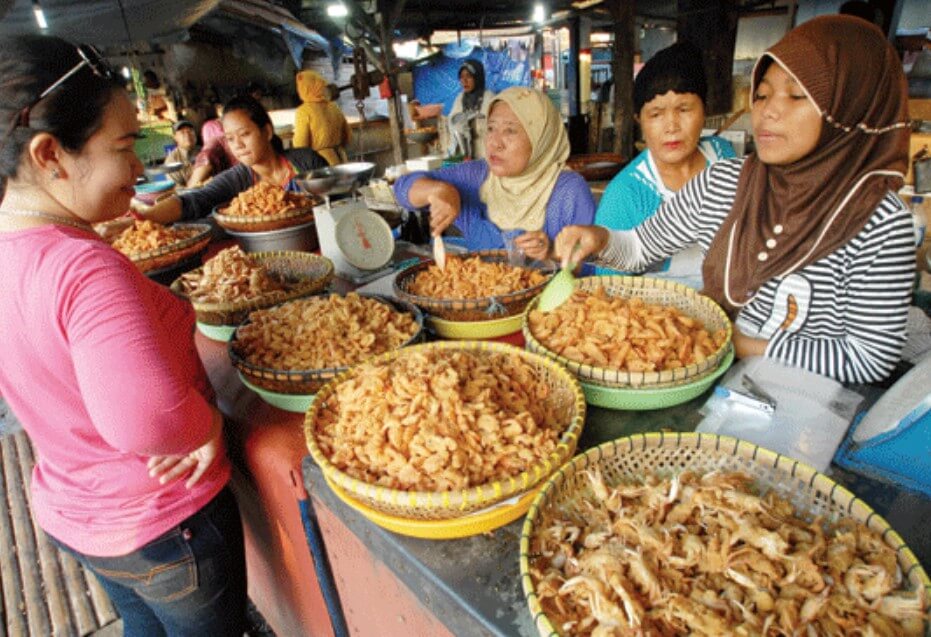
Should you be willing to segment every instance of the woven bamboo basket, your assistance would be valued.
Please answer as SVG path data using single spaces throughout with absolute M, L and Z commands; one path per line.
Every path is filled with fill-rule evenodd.
M 593 153 L 589 154 L 575 155 L 569 157 L 566 162 L 567 167 L 583 176 L 586 181 L 606 181 L 612 179 L 627 163 L 621 155 L 613 153 Z
M 229 343 L 228 351 L 234 367 L 252 384 L 266 390 L 283 394 L 307 395 L 314 394 L 327 382 L 348 370 L 349 366 L 337 366 L 329 368 L 302 370 L 273 369 L 255 365 L 246 360 L 240 352 L 237 338 L 238 328 Z M 375 299 L 390 306 L 397 311 L 411 314 L 417 324 L 417 331 L 408 341 L 401 345 L 402 348 L 419 341 L 423 335 L 423 315 L 417 307 L 409 303 L 371 294 L 359 294 L 362 296 Z M 240 326 L 248 324 L 248 317 Z
M 185 259 L 205 249 L 211 240 L 212 230 L 208 224 L 192 223 L 176 223 L 171 226 L 172 229 L 189 231 L 190 235 L 182 240 L 160 247 L 154 250 L 126 255 L 143 273 L 164 268 L 180 262 Z
M 523 266 L 545 272 L 547 277 L 544 282 L 533 287 L 507 294 L 473 299 L 442 299 L 415 295 L 408 290 L 417 274 L 431 266 L 435 261 L 429 260 L 411 266 L 401 271 L 397 276 L 394 283 L 394 291 L 397 296 L 420 307 L 423 311 L 442 319 L 454 321 L 486 321 L 520 314 L 531 300 L 540 293 L 554 273 L 553 267 L 539 263 Z M 486 262 L 507 263 L 508 258 L 506 250 L 488 250 L 464 254 L 463 258 L 479 256 Z
M 540 519 L 545 515 L 556 513 L 563 518 L 584 521 L 588 511 L 583 504 L 585 494 L 591 491 L 590 483 L 582 471 L 596 467 L 600 469 L 607 485 L 612 486 L 626 480 L 637 480 L 652 473 L 664 478 L 685 472 L 739 471 L 750 475 L 762 495 L 771 490 L 791 502 L 800 516 L 811 518 L 822 515 L 828 523 L 844 518 L 853 518 L 880 534 L 886 544 L 896 551 L 899 565 L 912 590 L 923 587 L 927 598 L 931 593 L 931 581 L 913 553 L 895 531 L 863 501 L 828 477 L 803 463 L 748 442 L 725 436 L 696 433 L 646 433 L 622 438 L 593 448 L 574 458 L 554 474 L 545 485 L 530 508 L 523 526 L 520 543 L 520 567 L 523 592 L 540 635 L 547 637 L 558 637 L 560 633 L 545 615 L 536 592 L 536 583 L 530 573 L 531 561 L 530 547 Z
M 727 352 L 732 337 L 732 325 L 725 312 L 713 301 L 687 286 L 667 280 L 645 277 L 619 276 L 586 277 L 578 280 L 577 290 L 592 290 L 601 284 L 609 296 L 627 298 L 640 297 L 647 303 L 674 307 L 683 313 L 702 322 L 709 333 L 722 329 L 726 331 L 726 339 L 722 345 L 702 362 L 671 370 L 648 372 L 632 372 L 589 365 L 565 357 L 549 349 L 536 339 L 529 327 L 529 315 L 537 305 L 535 301 L 528 305 L 524 313 L 522 328 L 528 350 L 541 354 L 559 362 L 585 382 L 610 387 L 630 388 L 641 387 L 659 388 L 671 387 L 696 380 L 702 376 L 713 373 Z
M 577 380 L 562 367 L 542 357 L 506 344 L 484 341 L 441 341 L 408 348 L 378 357 L 376 361 L 391 361 L 417 350 L 435 350 L 497 352 L 521 357 L 535 368 L 551 389 L 548 408 L 558 415 L 565 426 L 555 451 L 520 475 L 456 491 L 430 492 L 397 490 L 371 484 L 354 478 L 335 467 L 324 454 L 316 440 L 316 422 L 319 411 L 327 402 L 341 382 L 348 379 L 356 372 L 356 367 L 342 374 L 320 390 L 305 419 L 305 436 L 310 453 L 328 480 L 343 489 L 350 497 L 375 510 L 390 515 L 409 519 L 432 520 L 453 519 L 481 510 L 525 492 L 539 484 L 573 455 L 584 423 L 586 406 L 584 396 Z
M 266 293 L 260 296 L 235 302 L 207 302 L 191 301 L 196 313 L 197 320 L 203 324 L 220 326 L 224 325 L 235 326 L 243 322 L 251 311 L 267 307 L 293 299 L 314 294 L 323 290 L 333 277 L 334 269 L 332 262 L 325 257 L 308 253 L 293 251 L 253 252 L 251 256 L 283 281 L 286 289 Z M 180 276 L 171 285 L 171 291 L 187 299 L 190 291 Z M 195 272 L 199 274 L 203 268 L 198 268 Z
M 218 225 L 226 229 L 241 232 L 255 232 L 277 230 L 307 223 L 314 221 L 313 207 L 321 202 L 312 196 L 307 196 L 307 204 L 280 214 L 262 215 L 230 215 L 225 212 L 227 208 L 215 208 L 213 215 Z

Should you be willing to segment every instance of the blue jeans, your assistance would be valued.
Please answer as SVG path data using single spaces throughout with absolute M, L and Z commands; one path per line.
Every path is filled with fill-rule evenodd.
M 124 621 L 124 637 L 182 636 L 201 637 L 242 636 L 247 627 L 246 618 L 247 597 L 243 532 L 237 503 L 227 486 L 210 503 L 176 527 L 134 552 L 118 557 L 86 556 L 52 538 L 56 545 L 73 556 L 96 575 Z

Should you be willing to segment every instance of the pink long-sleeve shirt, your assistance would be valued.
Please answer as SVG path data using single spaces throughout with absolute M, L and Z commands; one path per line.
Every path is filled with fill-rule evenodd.
M 131 262 L 92 233 L 69 227 L 49 225 L 0 235 L 0 391 L 28 433 L 37 453 L 32 479 L 32 509 L 41 528 L 83 554 L 111 557 L 132 552 L 174 527 L 208 503 L 230 479 L 229 461 L 221 455 L 192 489 L 185 488 L 183 479 L 163 485 L 149 476 L 146 464 L 152 455 L 185 454 L 204 444 L 211 429 L 212 415 L 208 402 L 213 393 L 193 343 L 194 316 L 191 307 L 141 274 Z

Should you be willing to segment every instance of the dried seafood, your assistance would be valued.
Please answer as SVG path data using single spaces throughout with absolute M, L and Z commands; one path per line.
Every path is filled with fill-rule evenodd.
M 446 267 L 442 270 L 434 264 L 418 273 L 408 286 L 408 292 L 418 296 L 440 299 L 478 299 L 508 294 L 531 288 L 546 281 L 546 276 L 538 270 L 514 266 L 505 263 L 484 261 L 478 256 L 465 258 L 453 257 L 447 258 Z
M 564 303 L 552 312 L 531 311 L 528 318 L 531 332 L 544 347 L 571 360 L 598 367 L 633 372 L 648 372 L 670 370 L 702 362 L 724 344 L 727 332 L 721 329 L 710 335 L 701 322 L 672 307 L 648 304 L 636 297 L 628 299 L 610 296 L 600 284 L 591 291 L 578 290 Z
M 236 196 L 225 210 L 220 211 L 225 215 L 234 216 L 250 216 L 255 217 L 281 215 L 300 209 L 309 208 L 314 201 L 306 196 L 288 192 L 280 187 L 265 181 L 261 181 L 252 187 Z
M 385 303 L 350 293 L 345 296 L 334 295 L 315 297 L 289 302 L 273 308 L 251 312 L 248 323 L 238 329 L 234 344 L 239 354 L 252 365 L 276 370 L 306 370 L 327 369 L 351 365 L 372 356 L 398 348 L 411 339 L 419 329 L 416 321 L 407 313 L 397 311 Z
M 352 377 L 342 382 L 327 400 L 316 423 L 316 437 L 323 452 L 337 468 L 362 481 L 401 490 L 440 491 L 466 488 L 520 474 L 554 451 L 567 420 L 552 409 L 551 390 L 539 371 L 520 357 L 500 353 L 434 350 L 411 353 L 389 362 L 370 362 L 362 365 Z
M 111 244 L 117 250 L 128 256 L 145 253 L 174 244 L 192 237 L 200 231 L 195 228 L 181 228 L 167 227 L 159 223 L 149 220 L 136 220 L 132 225 L 123 230 Z
M 610 487 L 596 468 L 583 473 L 589 484 L 573 515 L 542 517 L 531 543 L 531 575 L 547 617 L 562 634 L 600 637 L 630 635 L 842 635 L 923 636 L 926 611 L 923 589 L 906 591 L 895 553 L 876 532 L 849 518 L 828 526 L 820 519 L 806 521 L 796 515 L 791 504 L 771 491 L 762 497 L 753 494 L 751 478 L 743 474 L 715 472 L 702 476 L 687 472 L 666 481 L 652 477 L 641 483 L 625 482 Z
M 253 257 L 243 252 L 239 246 L 234 246 L 221 251 L 205 263 L 203 268 L 182 275 L 182 287 L 187 295 L 192 301 L 200 303 L 233 303 L 257 298 L 269 293 L 285 290 L 284 282 Z

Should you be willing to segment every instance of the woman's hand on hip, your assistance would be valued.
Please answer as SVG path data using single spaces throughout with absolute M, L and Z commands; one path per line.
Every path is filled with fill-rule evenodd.
M 573 225 L 564 227 L 555 239 L 554 250 L 556 258 L 560 260 L 564 269 L 570 262 L 578 264 L 591 255 L 600 253 L 608 243 L 609 231 L 601 226 L 583 226 Z
M 549 238 L 544 231 L 531 231 L 518 236 L 513 243 L 529 257 L 536 260 L 546 260 L 549 256 L 551 243 Z
M 211 407 L 212 417 L 211 429 L 207 441 L 198 448 L 188 454 L 180 455 L 153 456 L 146 462 L 150 477 L 159 479 L 160 484 L 164 484 L 187 475 L 185 486 L 190 489 L 196 484 L 217 458 L 223 455 L 224 449 L 222 428 L 223 418 L 217 408 Z
M 430 209 L 430 225 L 431 233 L 434 237 L 438 236 L 456 220 L 461 208 L 461 200 L 458 190 L 453 186 L 444 182 L 436 181 L 427 197 L 427 203 Z

